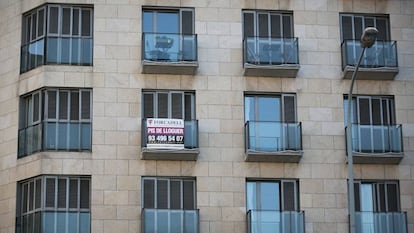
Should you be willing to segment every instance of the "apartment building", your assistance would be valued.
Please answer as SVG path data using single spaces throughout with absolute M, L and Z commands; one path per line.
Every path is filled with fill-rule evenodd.
M 346 108 L 352 99 L 351 133 L 354 174 L 355 228 L 357 233 L 414 233 L 414 0 L 76 0 L 0 0 L 0 233 L 90 233 L 274 233 L 278 232 L 307 233 L 349 232 L 347 144 L 345 130 Z M 362 50 L 359 39 L 366 27 L 377 27 L 377 42 L 363 54 L 352 98 L 348 99 L 351 78 Z

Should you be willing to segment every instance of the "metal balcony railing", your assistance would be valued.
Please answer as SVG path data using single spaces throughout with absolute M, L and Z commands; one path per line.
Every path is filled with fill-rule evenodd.
M 192 210 L 170 209 L 152 209 L 144 208 L 141 215 L 142 221 L 142 233 L 199 233 L 199 210 Z
M 271 152 L 288 151 L 298 151 L 302 150 L 302 136 L 301 123 L 288 123 L 282 122 L 260 121 L 247 121 L 245 124 L 245 140 L 246 150 L 255 151 Z
M 355 221 L 356 233 L 408 233 L 407 226 L 407 214 L 404 212 L 356 212 Z
M 244 62 L 242 63 L 247 63 L 257 65 L 272 65 L 295 64 L 299 64 L 298 49 L 298 38 L 277 38 L 255 37 L 246 37 L 243 41 L 243 56 Z
M 305 219 L 303 211 L 288 211 L 266 210 L 249 210 L 247 213 L 247 233 L 305 233 Z
M 352 124 L 352 151 L 360 153 L 399 153 L 403 152 L 402 127 L 402 125 L 372 125 Z
M 360 67 L 365 68 L 376 68 L 387 67 L 396 68 L 398 67 L 397 50 L 397 41 L 385 41 L 377 40 L 374 45 L 370 48 L 366 48 L 365 54 L 363 56 Z M 342 69 L 344 70 L 346 66 L 356 66 L 357 62 L 362 49 L 360 45 L 361 42 L 358 40 L 344 40 L 341 45 L 342 57 Z
M 198 124 L 198 120 L 188 120 L 184 121 L 184 148 L 187 149 L 194 149 L 199 148 Z M 142 131 L 141 144 L 143 148 L 147 148 L 147 142 L 148 138 L 147 133 L 147 128 L 146 119 L 142 119 L 142 128 L 141 133 Z
M 40 122 L 40 123 L 18 130 L 18 158 L 23 157 L 39 151 L 59 150 L 62 151 L 91 151 L 92 134 L 91 123 L 89 122 L 78 122 L 74 123 L 70 122 Z
M 56 37 L 48 36 L 32 42 L 28 44 L 21 46 L 21 59 L 20 72 L 22 73 L 45 64 L 59 64 L 76 65 L 91 66 L 93 62 L 92 60 L 93 56 L 93 38 L 71 37 Z
M 160 62 L 197 62 L 197 34 L 184 34 L 162 33 L 143 33 L 142 46 L 142 56 L 143 60 L 155 61 Z

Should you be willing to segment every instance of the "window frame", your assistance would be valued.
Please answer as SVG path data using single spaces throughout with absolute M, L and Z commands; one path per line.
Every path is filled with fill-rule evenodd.
M 184 7 L 164 7 L 146 6 L 142 6 L 142 23 L 144 26 L 144 13 L 147 12 L 151 12 L 152 14 L 152 19 L 153 25 L 152 30 L 147 32 L 143 30 L 143 33 L 161 33 L 163 32 L 158 32 L 157 25 L 158 18 L 156 13 L 161 12 L 167 12 L 174 13 L 178 14 L 178 29 L 177 34 L 187 34 L 189 33 L 183 33 L 183 12 L 191 12 L 192 14 L 192 22 L 191 20 L 192 26 L 191 32 L 190 34 L 194 34 L 195 32 L 195 10 L 194 8 Z
M 372 189 L 372 194 L 373 208 L 373 212 L 378 213 L 383 213 L 396 212 L 391 210 L 389 210 L 389 205 L 390 199 L 388 199 L 387 185 L 395 185 L 396 187 L 396 191 L 395 195 L 396 195 L 397 212 L 401 212 L 400 184 L 399 186 L 399 180 L 355 180 L 353 185 L 358 187 L 359 188 L 354 190 L 356 198 L 359 202 L 359 203 L 355 202 L 355 210 L 360 211 L 362 200 L 361 192 L 361 188 L 360 188 L 362 184 L 367 184 L 371 185 Z M 384 202 L 386 210 L 380 210 L 380 204 L 379 204 L 381 196 L 380 195 L 380 185 L 384 185 L 384 190 L 383 190 L 385 195 L 384 199 L 385 203 Z
M 244 95 L 244 116 L 245 122 L 253 120 L 251 119 L 247 120 L 246 117 L 246 97 L 253 97 L 254 99 L 255 105 L 254 103 L 255 119 L 252 121 L 257 121 L 259 120 L 256 120 L 258 112 L 258 106 L 257 102 L 259 98 L 278 98 L 280 102 L 280 107 L 278 110 L 281 121 L 279 122 L 286 123 L 294 123 L 298 122 L 297 109 L 297 101 L 296 94 L 294 93 L 265 93 L 249 92 L 245 92 Z M 294 115 L 295 115 L 293 120 L 286 120 L 285 111 L 285 97 L 293 97 L 294 99 L 293 107 L 294 111 Z
M 244 16 L 246 14 L 253 14 L 253 29 L 254 33 L 253 37 L 272 38 L 294 38 L 294 22 L 293 11 L 285 11 L 263 10 L 245 9 L 243 10 L 242 11 L 242 30 L 243 38 L 249 37 L 251 37 L 246 35 L 245 28 L 245 24 L 246 24 Z M 268 29 L 267 32 L 268 36 L 260 36 L 260 32 L 258 31 L 259 23 L 259 15 L 267 15 L 267 25 Z M 280 36 L 278 37 L 274 37 L 270 34 L 272 34 L 272 15 L 275 16 L 275 15 L 279 16 L 280 21 L 279 24 L 279 30 Z M 285 16 L 289 16 L 290 22 L 289 29 L 291 34 L 286 36 L 284 35 L 285 33 L 285 26 L 283 20 L 284 15 Z
M 300 200 L 299 196 L 300 192 L 299 187 L 299 179 L 287 179 L 289 178 L 278 179 L 268 178 L 270 179 L 262 178 L 247 178 L 246 181 L 246 211 L 253 210 L 255 209 L 247 209 L 249 208 L 248 203 L 248 194 L 247 189 L 248 183 L 255 183 L 256 185 L 255 195 L 256 197 L 256 205 L 261 202 L 260 195 L 259 197 L 258 192 L 260 192 L 259 188 L 256 184 L 261 184 L 262 182 L 277 183 L 279 186 L 278 200 L 279 202 L 279 209 L 273 210 L 271 211 L 281 211 L 279 212 L 287 211 L 300 211 Z M 284 189 L 283 184 L 285 183 L 292 183 L 294 184 L 293 188 L 294 196 L 294 210 L 286 210 L 285 208 Z M 258 208 L 254 210 L 263 210 L 262 208 L 256 207 Z
M 195 177 L 172 177 L 150 176 L 143 176 L 141 179 L 141 191 L 142 189 L 141 205 L 144 210 L 145 208 L 152 209 L 158 209 L 179 210 L 197 210 L 197 185 L 196 187 L 197 182 Z M 180 181 L 180 209 L 171 208 L 171 191 L 170 189 L 171 185 L 171 181 Z M 158 189 L 157 187 L 158 181 L 167 181 L 167 208 L 158 208 Z M 193 196 L 193 201 L 192 205 L 195 208 L 189 209 L 184 208 L 184 182 L 192 182 L 193 186 L 192 194 Z M 154 189 L 152 190 L 153 194 L 153 208 L 146 207 L 145 198 L 145 181 L 147 180 L 153 181 Z
M 370 124 L 367 125 L 396 125 L 395 100 L 394 96 L 382 95 L 353 95 L 351 114 L 351 123 L 356 124 L 361 124 L 360 119 L 361 115 L 360 110 L 360 99 L 367 99 L 369 102 L 369 106 Z M 381 124 L 374 124 L 373 113 L 372 107 L 373 109 L 372 100 L 377 99 L 380 101 L 380 118 Z M 347 114 L 346 110 L 349 102 L 348 95 L 344 95 L 344 124 L 346 124 Z M 387 118 L 385 123 L 384 116 L 385 112 L 384 111 L 383 101 L 386 101 L 386 108 Z M 362 124 L 365 125 L 367 124 Z
M 374 23 L 374 27 L 377 23 L 377 19 L 382 19 L 386 20 L 385 36 L 385 40 L 387 41 L 391 40 L 390 20 L 389 15 L 385 14 L 357 13 L 350 13 L 344 12 L 346 13 L 339 13 L 339 19 L 340 37 L 341 41 L 344 41 L 343 17 L 351 17 L 352 27 L 351 32 L 352 30 L 352 39 L 356 40 L 360 40 L 360 38 L 356 38 L 355 27 L 355 18 L 361 18 L 362 20 L 361 29 L 361 33 L 364 29 L 362 28 L 367 28 L 363 25 L 365 25 L 365 19 L 368 18 L 372 18 Z
M 146 104 L 144 95 L 152 95 L 152 104 L 153 114 L 152 112 L 153 117 L 148 118 L 162 118 L 164 117 L 159 117 L 159 113 L 158 108 L 159 105 L 158 94 L 168 94 L 167 105 L 167 111 L 168 118 L 173 118 L 173 112 L 172 95 L 179 93 L 181 94 L 182 103 L 182 107 L 181 111 L 183 120 L 196 120 L 196 112 L 195 91 L 175 90 L 146 90 L 142 89 L 142 116 L 145 120 L 147 114 L 145 111 Z M 186 96 L 190 96 L 191 117 L 186 116 Z

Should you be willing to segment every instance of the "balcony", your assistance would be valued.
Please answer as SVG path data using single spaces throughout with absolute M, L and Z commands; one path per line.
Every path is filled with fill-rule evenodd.
M 180 34 L 152 33 L 143 33 L 142 46 L 142 55 L 143 73 L 152 74 L 171 74 L 194 75 L 198 66 L 197 53 L 197 35 L 193 34 L 188 35 Z
M 367 48 L 363 56 L 358 73 L 358 79 L 371 80 L 393 80 L 399 71 L 398 67 L 397 50 L 397 41 L 376 41 L 372 48 Z M 343 78 L 350 79 L 353 73 L 362 49 L 359 40 L 344 40 L 341 45 Z
M 53 211 L 39 211 L 37 212 L 32 212 L 16 218 L 16 232 L 42 232 L 46 233 L 57 232 L 67 232 L 90 233 L 91 231 L 91 216 L 90 212 L 83 211 L 81 212 L 61 211 L 57 212 Z
M 249 210 L 247 213 L 247 233 L 296 233 L 304 233 L 305 229 L 304 212 L 302 211 L 298 212 L 292 211 L 254 210 Z
M 253 37 L 246 37 L 243 41 L 243 56 L 244 76 L 285 77 L 295 77 L 300 67 L 299 65 L 298 50 L 298 38 L 275 38 Z
M 59 64 L 86 66 L 92 66 L 93 48 L 93 38 L 69 37 L 53 37 L 49 36 L 32 42 L 21 47 L 21 63 L 20 72 L 23 73 L 42 65 Z
M 268 122 L 249 121 L 245 123 L 245 145 L 246 161 L 261 162 L 289 162 L 294 163 L 299 162 L 302 156 L 302 142 L 301 140 L 302 136 L 301 123 Z
M 166 233 L 170 232 L 191 233 L 199 233 L 199 210 L 161 209 L 152 209 L 144 208 L 141 215 L 142 233 Z
M 402 125 L 370 125 L 352 124 L 352 141 L 353 159 L 354 163 L 367 164 L 398 164 L 404 156 L 402 134 Z
M 408 233 L 407 226 L 407 214 L 404 212 L 356 212 L 355 221 L 356 233 L 369 233 L 373 232 L 388 233 Z
M 18 157 L 19 158 L 41 151 L 91 151 L 92 131 L 90 122 L 75 123 L 63 122 L 43 122 L 18 130 Z
M 184 147 L 179 149 L 172 147 L 167 147 L 163 148 L 161 147 L 151 148 L 147 146 L 148 137 L 147 132 L 147 127 L 146 118 L 142 122 L 142 136 L 141 140 L 142 150 L 142 159 L 147 160 L 184 160 L 193 161 L 197 160 L 199 152 L 198 122 L 198 120 L 194 120 L 184 121 Z

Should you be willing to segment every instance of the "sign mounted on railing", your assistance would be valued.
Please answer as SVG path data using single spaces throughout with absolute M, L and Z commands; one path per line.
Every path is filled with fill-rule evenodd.
M 146 122 L 147 128 L 147 148 L 156 148 L 163 149 L 161 148 L 172 149 L 184 149 L 184 120 L 180 119 L 151 118 L 148 118 Z

